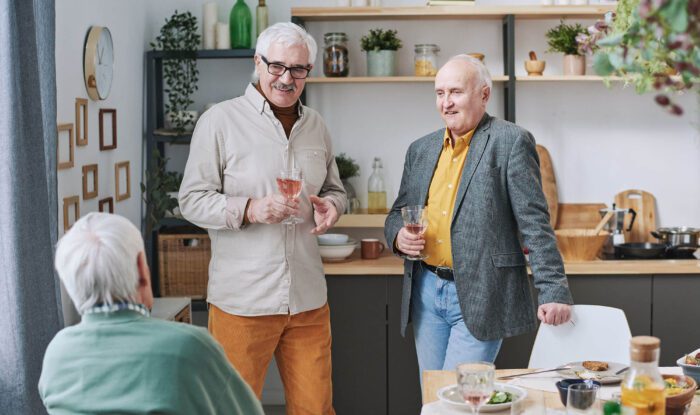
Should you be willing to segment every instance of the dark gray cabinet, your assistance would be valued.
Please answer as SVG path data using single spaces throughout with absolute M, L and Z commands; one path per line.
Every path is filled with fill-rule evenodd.
M 661 339 L 661 349 L 660 366 L 675 366 L 677 359 L 686 354 L 700 348 L 700 275 L 655 275 L 653 281 L 653 312 L 652 327 L 654 335 Z

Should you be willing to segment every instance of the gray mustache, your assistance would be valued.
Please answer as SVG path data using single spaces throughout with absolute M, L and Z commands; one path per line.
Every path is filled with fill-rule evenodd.
M 285 91 L 291 90 L 292 92 L 296 91 L 296 86 L 293 84 L 285 84 L 281 82 L 276 82 L 271 85 L 275 88 Z

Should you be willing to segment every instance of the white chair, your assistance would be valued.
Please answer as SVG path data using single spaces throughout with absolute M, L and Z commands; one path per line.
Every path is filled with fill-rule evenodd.
M 553 368 L 571 362 L 587 360 L 594 360 L 629 364 L 629 347 L 631 334 L 625 314 L 621 309 L 603 306 L 591 305 L 572 305 L 572 319 L 575 324 L 568 323 L 557 326 L 541 324 L 539 328 L 531 354 L 528 368 Z

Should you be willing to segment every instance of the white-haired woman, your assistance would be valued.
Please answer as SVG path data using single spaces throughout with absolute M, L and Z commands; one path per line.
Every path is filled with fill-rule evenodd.
M 90 213 L 76 222 L 58 243 L 55 263 L 59 276 L 82 318 L 80 323 L 59 332 L 49 345 L 45 354 L 39 386 L 40 395 L 49 413 L 121 413 L 140 414 L 157 413 L 180 414 L 263 414 L 261 405 L 250 389 L 228 362 L 221 348 L 204 329 L 150 318 L 149 310 L 153 302 L 149 270 L 145 258 L 143 241 L 137 228 L 124 217 L 103 213 Z
M 261 395 L 266 371 L 274 353 L 285 388 L 287 413 L 333 414 L 331 376 L 331 337 L 325 278 L 315 236 L 333 225 L 345 208 L 346 196 L 338 175 L 329 133 L 317 112 L 298 101 L 316 56 L 316 43 L 303 28 L 291 23 L 277 23 L 260 34 L 254 58 L 256 81 L 247 87 L 244 96 L 217 104 L 202 115 L 195 129 L 179 195 L 180 209 L 186 219 L 208 230 L 212 238 L 212 251 L 207 300 L 210 304 L 209 327 L 212 334 L 223 346 L 230 360 L 257 395 Z M 304 173 L 300 196 L 290 198 L 282 197 L 277 182 L 281 171 L 295 167 Z M 281 221 L 292 215 L 304 220 L 294 226 L 283 225 Z M 283 181 L 282 185 L 300 184 Z

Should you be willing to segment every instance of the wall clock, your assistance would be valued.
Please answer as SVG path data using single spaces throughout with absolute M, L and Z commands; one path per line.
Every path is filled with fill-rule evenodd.
M 113 76 L 114 52 L 111 34 L 108 28 L 99 26 L 92 26 L 89 30 L 86 38 L 83 58 L 84 64 L 84 80 L 89 97 L 93 100 L 103 100 L 107 98 L 111 88 Z

